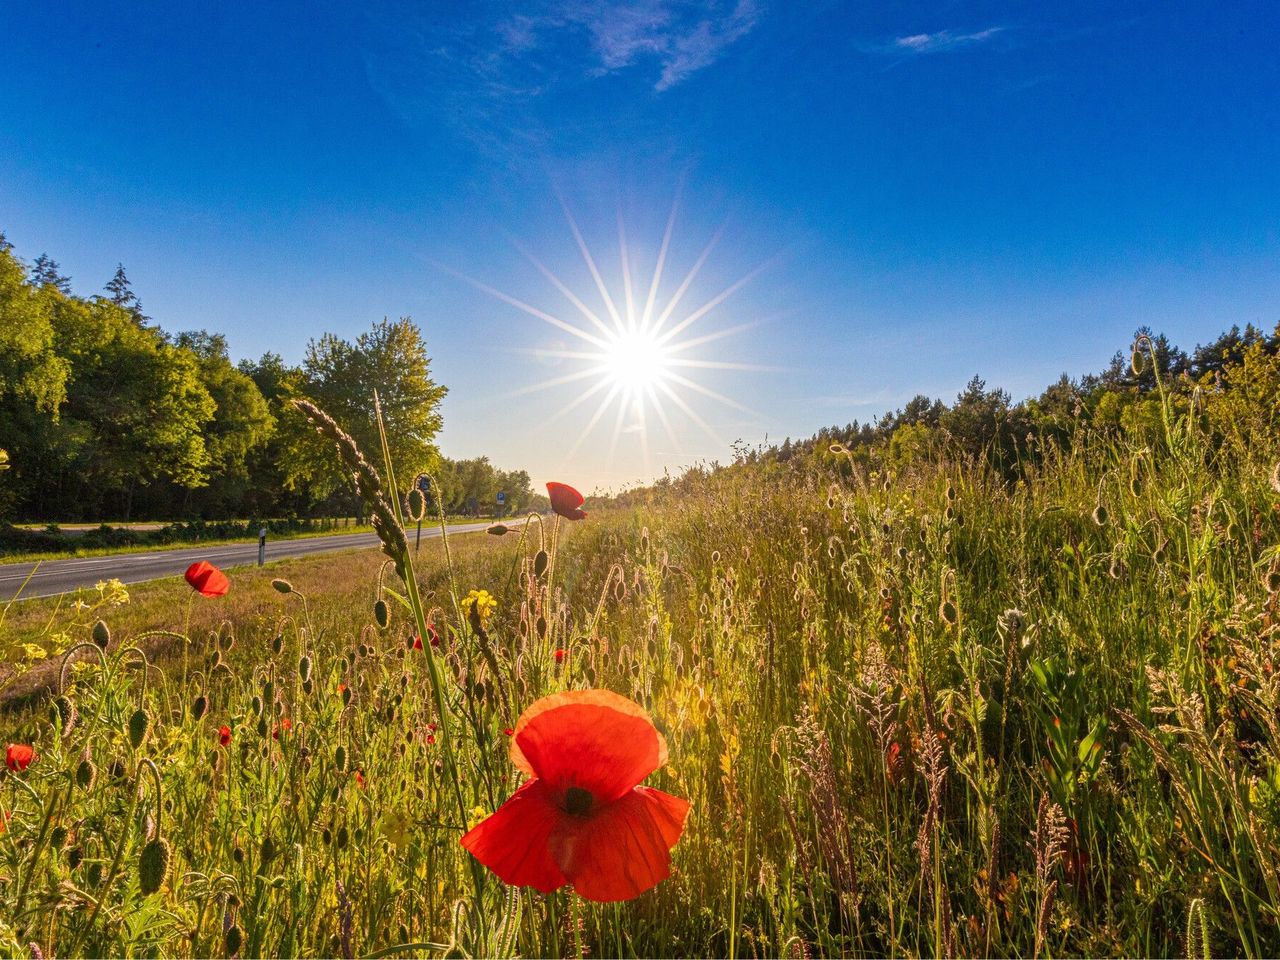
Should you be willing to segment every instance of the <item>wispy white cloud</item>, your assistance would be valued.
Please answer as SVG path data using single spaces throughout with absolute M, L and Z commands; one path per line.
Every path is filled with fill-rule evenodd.
M 623 0 L 619 2 L 593 2 L 589 0 L 560 0 L 535 13 L 523 13 L 498 25 L 498 35 L 507 44 L 503 53 L 512 57 L 539 56 L 545 48 L 579 35 L 589 40 L 585 69 L 588 76 L 601 76 L 652 61 L 659 70 L 653 87 L 660 92 L 672 88 L 694 73 L 716 62 L 727 49 L 755 28 L 763 13 L 759 0 Z
M 886 45 L 886 49 L 893 52 L 917 53 L 921 54 L 938 52 L 987 42 L 1006 30 L 1004 26 L 994 26 L 979 31 L 967 33 L 957 33 L 946 29 L 928 33 L 923 33 L 901 36 Z

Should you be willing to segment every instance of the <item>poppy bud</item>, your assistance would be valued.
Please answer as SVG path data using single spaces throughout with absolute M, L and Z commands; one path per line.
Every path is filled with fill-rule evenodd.
M 95 861 L 90 864 L 87 873 L 86 880 L 89 887 L 94 888 L 98 887 L 102 881 L 103 869 L 103 865 L 101 861 Z
M 123 762 L 118 759 L 114 759 L 109 768 L 109 773 L 112 778 L 116 780 L 122 779 L 125 773 L 125 768 Z
M 326 826 L 322 831 L 322 842 L 327 846 L 332 843 L 333 838 L 331 830 Z
M 948 485 L 945 492 L 946 499 L 953 502 L 956 498 L 956 491 L 953 485 L 949 484 Z
M 62 736 L 67 737 L 75 727 L 78 719 L 78 712 L 74 702 L 64 695 L 59 697 L 54 701 L 62 731 Z
M 79 846 L 75 846 L 68 851 L 67 858 L 68 865 L 71 870 L 77 869 L 83 861 L 83 851 Z
M 243 864 L 245 857 L 244 849 L 238 845 L 233 848 L 232 855 L 233 859 L 236 864 Z
M 338 772 L 345 772 L 347 756 L 344 745 L 339 744 L 335 751 L 335 766 Z
M 210 655 L 209 662 L 209 667 L 211 673 L 220 666 L 222 662 L 222 656 L 220 651 L 216 650 Z
M 298 672 L 301 679 L 304 683 L 310 679 L 312 667 L 312 661 L 309 656 L 304 655 L 299 659 Z
M 273 640 L 271 646 L 273 654 L 278 655 L 282 652 L 284 642 L 284 638 L 282 634 L 277 634 Z
M 130 742 L 135 750 L 140 748 L 147 735 L 150 721 L 147 712 L 140 707 L 131 716 L 128 723 L 128 734 Z
M 105 649 L 110 641 L 110 631 L 105 621 L 99 619 L 93 625 L 91 634 L 93 640 L 100 648 Z
M 271 581 L 271 586 L 278 592 L 282 594 L 287 595 L 295 591 L 290 581 L 280 578 L 276 578 Z
M 545 550 L 540 549 L 535 556 L 533 567 L 534 575 L 540 578 L 546 573 L 549 563 L 549 557 Z
M 233 923 L 226 931 L 224 944 L 227 957 L 234 957 L 239 951 L 243 943 L 243 934 L 242 930 L 238 925 Z
M 264 706 L 263 701 L 260 695 L 256 694 L 252 697 L 250 706 L 252 713 L 256 716 L 261 715 Z
M 349 842 L 349 833 L 348 829 L 345 825 L 341 825 L 338 830 L 336 836 L 337 845 L 339 849 L 345 849 Z
M 204 716 L 208 709 L 208 697 L 203 694 L 196 696 L 192 704 L 192 715 L 195 720 L 199 720 Z
M 502 536 L 509 532 L 510 528 L 501 523 L 494 523 L 487 528 L 486 532 L 494 536 Z
M 274 681 L 268 680 L 263 687 L 263 700 L 265 704 L 270 704 L 274 702 L 275 690 L 275 686 Z
M 218 643 L 220 648 L 224 651 L 230 651 L 235 645 L 235 635 L 229 632 L 219 637 Z
M 544 616 L 539 615 L 536 622 L 536 628 L 539 638 L 545 638 L 547 631 L 547 622 Z
M 349 705 L 353 695 L 350 687 L 346 687 L 342 692 L 342 697 L 343 705 L 345 706 Z
M 259 852 L 260 860 L 263 864 L 268 864 L 276 858 L 277 852 L 275 843 L 272 836 L 268 835 L 263 838 L 261 843 Z
M 1100 502 L 1095 508 L 1092 514 L 1092 518 L 1095 524 L 1100 527 L 1106 525 L 1108 520 L 1108 511 Z
M 379 628 L 385 630 L 389 625 L 389 610 L 388 606 L 384 600 L 380 599 L 375 602 L 374 609 L 374 614 L 375 620 Z
M 164 838 L 156 837 L 144 846 L 139 859 L 139 887 L 142 894 L 148 896 L 158 891 L 167 877 L 171 856 L 169 844 Z
M 55 850 L 60 850 L 65 844 L 68 834 L 67 828 L 62 825 L 57 825 L 52 830 L 50 834 L 50 842 Z
M 955 625 L 957 614 L 956 606 L 949 600 L 944 600 L 940 605 L 938 614 L 941 621 L 948 626 Z
M 312 681 L 308 678 L 302 682 L 302 688 L 304 693 L 309 695 L 313 691 L 313 686 Z
M 266 716 L 259 717 L 259 720 L 257 726 L 257 731 L 260 738 L 265 738 L 267 735 L 269 727 Z
M 79 762 L 75 772 L 75 780 L 77 785 L 86 791 L 91 789 L 96 779 L 96 768 L 91 759 L 86 757 Z
M 1280 569 L 1274 569 L 1268 573 L 1266 583 L 1267 591 L 1272 594 L 1280 592 Z

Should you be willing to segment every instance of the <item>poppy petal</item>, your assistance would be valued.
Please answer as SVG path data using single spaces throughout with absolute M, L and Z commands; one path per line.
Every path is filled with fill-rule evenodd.
M 229 580 L 221 570 L 207 561 L 202 560 L 192 564 L 187 570 L 184 576 L 188 583 L 201 594 L 207 597 L 223 596 L 229 592 Z
M 561 516 L 571 520 L 580 520 L 586 517 L 587 513 L 580 509 L 584 501 L 583 495 L 574 488 L 565 484 L 556 482 L 547 482 L 547 489 L 553 511 Z
M 562 871 L 577 892 L 586 899 L 601 902 L 629 900 L 652 888 L 670 875 L 670 851 L 682 834 L 689 807 L 688 801 L 651 788 L 637 787 L 615 802 L 586 818 L 565 817 L 551 839 L 551 850 Z
M 667 761 L 666 743 L 642 707 L 626 698 L 606 690 L 578 690 L 555 694 L 536 701 L 518 719 L 511 749 L 512 761 L 523 771 L 544 780 L 551 789 L 558 792 L 574 785 L 591 793 L 596 803 L 608 803 L 624 795 Z
M 508 885 L 531 886 L 547 894 L 568 882 L 550 853 L 549 839 L 564 815 L 551 801 L 549 792 L 541 781 L 535 779 L 524 784 L 505 804 L 461 838 L 461 845 Z

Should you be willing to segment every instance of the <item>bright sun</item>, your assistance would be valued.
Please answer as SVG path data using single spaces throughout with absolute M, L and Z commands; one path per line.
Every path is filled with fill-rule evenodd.
M 635 434 L 648 469 L 651 428 L 659 423 L 675 451 L 680 449 L 667 404 L 701 429 L 720 448 L 724 442 L 690 404 L 693 394 L 751 414 L 755 411 L 679 372 L 700 369 L 763 370 L 767 367 L 690 356 L 694 349 L 754 327 L 753 321 L 691 336 L 689 328 L 704 319 L 765 268 L 763 264 L 691 310 L 681 305 L 720 236 L 713 237 L 664 303 L 659 300 L 678 204 L 673 205 L 647 288 L 636 289 L 624 225 L 619 218 L 618 233 L 622 288 L 607 285 L 572 215 L 564 208 L 568 223 L 599 297 L 598 306 L 589 306 L 590 292 L 572 290 L 530 251 L 516 243 L 523 256 L 570 302 L 586 324 L 580 325 L 518 299 L 476 279 L 446 268 L 449 272 L 506 303 L 576 338 L 577 350 L 532 350 L 536 354 L 579 362 L 578 370 L 513 392 L 510 397 L 571 384 L 582 385 L 567 404 L 542 420 L 545 426 L 596 398 L 594 409 L 578 437 L 565 456 L 568 461 L 614 407 L 610 457 L 623 434 Z
M 666 378 L 668 372 L 669 351 L 651 331 L 618 333 L 602 353 L 606 376 L 631 395 L 644 395 Z

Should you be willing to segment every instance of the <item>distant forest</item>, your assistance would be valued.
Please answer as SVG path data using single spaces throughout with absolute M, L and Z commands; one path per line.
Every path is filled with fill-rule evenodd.
M 434 441 L 442 425 L 439 407 L 447 389 L 433 380 L 423 334 L 410 319 L 381 320 L 351 342 L 330 333 L 309 341 L 301 365 L 291 366 L 275 353 L 233 364 L 223 335 L 200 330 L 170 334 L 147 316 L 121 265 L 99 295 L 78 296 L 56 262 L 42 253 L 30 266 L 19 259 L 0 232 L 0 521 L 178 520 L 359 515 L 359 505 L 328 444 L 320 440 L 288 402 L 297 396 L 315 400 L 349 430 L 380 468 L 371 397 L 378 392 L 399 483 L 406 489 L 416 475 L 427 471 L 437 480 L 433 493 L 451 514 L 491 510 L 498 491 L 505 491 L 508 512 L 543 505 L 524 470 L 500 471 L 484 457 L 459 461 L 442 457 Z

